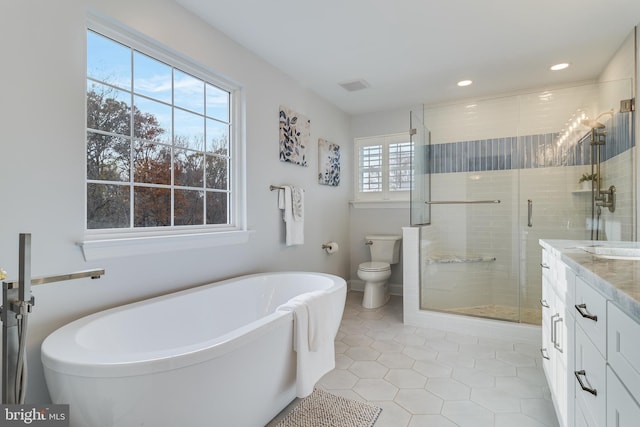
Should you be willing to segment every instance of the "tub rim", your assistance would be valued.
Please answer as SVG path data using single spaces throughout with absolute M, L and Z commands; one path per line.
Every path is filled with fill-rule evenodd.
M 258 335 L 262 335 L 286 322 L 293 323 L 293 313 L 286 311 L 276 311 L 214 338 L 193 344 L 170 348 L 160 351 L 122 353 L 120 360 L 112 354 L 107 358 L 89 350 L 83 350 L 76 342 L 76 333 L 96 319 L 157 301 L 160 301 L 222 285 L 257 277 L 304 275 L 319 276 L 330 280 L 334 284 L 324 290 L 332 295 L 343 289 L 346 293 L 346 281 L 337 275 L 322 273 L 298 271 L 286 271 L 248 274 L 205 284 L 118 306 L 87 315 L 61 326 L 47 336 L 41 346 L 41 360 L 45 371 L 50 370 L 57 373 L 78 377 L 109 378 L 145 375 L 183 368 L 220 357 L 251 341 Z

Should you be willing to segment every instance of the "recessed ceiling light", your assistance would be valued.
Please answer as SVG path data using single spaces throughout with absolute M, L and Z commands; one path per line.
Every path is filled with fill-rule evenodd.
M 550 67 L 550 70 L 555 71 L 563 70 L 569 67 L 571 65 L 568 63 L 559 63 Z
M 461 87 L 468 86 L 472 84 L 472 81 L 470 80 L 462 80 L 457 83 L 457 85 Z

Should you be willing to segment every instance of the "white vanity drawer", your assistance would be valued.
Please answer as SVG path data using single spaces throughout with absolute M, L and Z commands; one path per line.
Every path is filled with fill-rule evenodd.
M 608 327 L 607 352 L 607 358 L 609 363 L 618 376 L 623 379 L 626 386 L 634 397 L 640 400 L 640 324 L 635 321 L 624 313 L 613 303 L 609 302 L 608 307 L 608 317 L 607 321 Z M 637 425 L 640 425 L 639 420 Z
M 580 407 L 588 426 L 589 425 L 604 427 L 606 420 L 606 363 L 603 357 L 581 327 L 576 326 L 575 346 L 576 350 L 575 357 L 575 367 L 574 386 L 576 402 L 576 406 Z
M 573 307 L 575 299 L 575 284 L 576 276 L 575 272 L 562 262 L 557 262 L 555 266 L 556 270 L 556 281 L 557 285 L 556 288 L 560 297 L 565 303 L 567 307 Z
M 594 344 L 603 357 L 606 355 L 606 324 L 607 318 L 606 314 L 607 302 L 604 296 L 586 283 L 579 277 L 576 278 L 575 315 L 576 324 L 581 326 L 584 331 Z
M 581 402 L 577 402 L 575 409 L 575 427 L 604 427 L 596 425 L 596 421 L 591 418 L 589 414 L 582 406 L 583 405 Z
M 640 407 L 613 371 L 608 366 L 607 371 L 607 427 L 637 427 L 640 423 Z M 625 382 L 628 380 L 625 377 Z

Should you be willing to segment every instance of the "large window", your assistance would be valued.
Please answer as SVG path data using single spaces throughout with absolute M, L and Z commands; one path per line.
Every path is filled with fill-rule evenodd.
M 356 179 L 355 200 L 383 201 L 388 200 L 409 200 L 410 191 L 412 186 L 412 175 L 411 170 L 413 150 L 413 146 L 408 133 L 398 134 L 355 139 L 355 168 L 357 175 Z
M 237 157 L 233 115 L 234 89 L 208 71 L 147 42 L 137 43 L 135 38 L 89 29 L 87 33 L 86 157 L 86 226 L 88 230 L 151 231 L 197 228 L 228 230 L 236 225 L 236 181 Z

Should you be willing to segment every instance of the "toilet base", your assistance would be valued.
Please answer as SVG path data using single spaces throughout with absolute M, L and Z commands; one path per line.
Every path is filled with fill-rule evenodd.
M 363 307 L 371 309 L 380 307 L 386 304 L 389 300 L 390 296 L 388 292 L 386 283 L 370 283 L 365 283 L 364 294 L 362 303 Z

